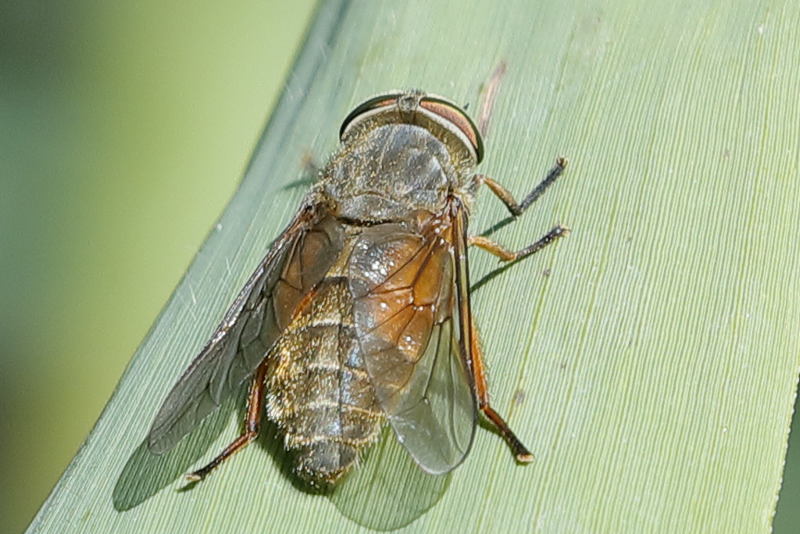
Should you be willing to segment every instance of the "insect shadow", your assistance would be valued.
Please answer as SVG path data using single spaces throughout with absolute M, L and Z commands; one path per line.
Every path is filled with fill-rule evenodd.
M 379 442 L 365 454 L 360 463 L 341 483 L 329 490 L 322 490 L 309 486 L 293 474 L 292 461 L 285 449 L 276 426 L 265 419 L 263 430 L 254 444 L 259 449 L 266 450 L 283 476 L 297 489 L 306 493 L 327 497 L 342 515 L 364 527 L 379 531 L 391 531 L 407 525 L 419 518 L 439 501 L 449 486 L 451 475 L 433 476 L 422 472 L 395 438 L 390 428 L 386 427 Z M 169 452 L 157 456 L 149 451 L 146 440 L 141 443 L 130 456 L 117 481 L 112 494 L 113 507 L 120 512 L 135 508 L 186 474 L 210 448 L 229 425 L 232 413 L 236 412 L 236 420 L 242 420 L 247 388 L 243 387 L 240 391 L 225 401 L 219 409 L 200 423 L 194 432 Z M 192 490 L 197 483 L 188 483 L 177 490 L 183 492 Z
M 474 293 L 476 292 L 495 278 L 514 266 L 523 259 L 519 259 L 508 263 L 503 264 L 487 273 L 470 287 L 470 291 Z
M 477 281 L 471 285 L 470 292 L 476 292 L 492 280 L 506 271 L 512 268 L 526 258 L 520 258 L 510 262 L 504 263 L 488 272 Z M 501 229 L 515 221 L 515 217 L 506 217 L 479 234 L 481 237 L 488 237 Z
M 146 439 L 141 443 L 129 458 L 118 479 L 112 494 L 113 506 L 119 511 L 131 510 L 186 473 L 191 465 L 195 463 L 211 446 L 229 423 L 231 412 L 244 401 L 245 388 L 239 392 L 226 400 L 219 409 L 200 423 L 192 434 L 167 453 L 156 455 L 149 451 Z
M 139 505 L 178 479 L 184 477 L 190 469 L 209 449 L 229 425 L 232 413 L 236 413 L 236 421 L 243 421 L 248 389 L 243 385 L 236 394 L 231 396 L 212 414 L 201 422 L 192 433 L 171 450 L 163 454 L 155 454 L 150 451 L 146 439 L 141 443 L 129 458 L 118 479 L 112 494 L 113 506 L 119 511 L 129 510 Z M 308 493 L 321 493 L 299 480 L 292 474 L 292 463 L 280 439 L 278 431 L 274 424 L 265 419 L 262 423 L 263 430 L 253 445 L 268 452 L 281 473 L 297 488 Z M 198 483 L 187 482 L 176 491 L 184 492 L 192 490 Z
M 379 531 L 389 531 L 401 528 L 411 523 L 423 515 L 439 501 L 449 486 L 453 473 L 435 476 L 423 472 L 396 439 L 388 425 L 383 431 L 380 441 L 365 453 L 362 463 L 329 493 L 328 497 L 342 515 L 364 527 Z

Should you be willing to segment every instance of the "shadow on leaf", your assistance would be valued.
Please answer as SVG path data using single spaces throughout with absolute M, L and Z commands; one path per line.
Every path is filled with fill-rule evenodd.
M 179 477 L 187 473 L 188 469 L 204 454 L 221 433 L 229 421 L 232 413 L 237 411 L 235 407 L 243 402 L 243 390 L 240 394 L 232 396 L 223 403 L 221 407 L 199 424 L 196 429 L 172 450 L 160 455 L 155 455 L 148 450 L 146 439 L 141 443 L 128 460 L 116 483 L 112 496 L 113 505 L 117 511 L 124 511 L 132 509 L 151 497 Z
M 411 523 L 423 515 L 439 501 L 449 486 L 451 475 L 432 476 L 422 471 L 398 442 L 391 429 L 386 427 L 379 443 L 366 453 L 364 460 L 348 477 L 332 490 L 328 497 L 343 515 L 362 526 L 379 531 L 388 531 L 401 528 Z
M 325 494 L 344 516 L 362 526 L 379 531 L 390 531 L 406 526 L 423 515 L 440 500 L 449 485 L 451 475 L 433 476 L 422 471 L 398 442 L 388 425 L 384 430 L 381 440 L 365 454 L 359 466 L 337 486 L 327 491 L 312 488 L 294 474 L 291 456 L 284 448 L 280 435 L 275 425 L 265 420 L 258 441 L 261 449 L 266 449 L 280 471 L 291 483 L 294 488 L 308 494 Z M 244 405 L 246 391 L 242 390 L 239 394 L 230 398 L 172 450 L 161 455 L 155 455 L 149 451 L 146 440 L 141 443 L 129 458 L 116 483 L 112 496 L 114 508 L 119 511 L 127 511 L 141 504 L 182 476 L 204 455 L 228 425 L 233 412 L 240 420 L 239 408 Z M 177 491 L 191 491 L 197 484 L 187 483 Z

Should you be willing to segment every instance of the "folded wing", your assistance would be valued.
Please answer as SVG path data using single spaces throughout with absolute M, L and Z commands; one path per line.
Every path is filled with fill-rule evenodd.
M 448 220 L 433 218 L 415 232 L 400 224 L 383 224 L 365 230 L 356 243 L 350 261 L 350 282 L 354 300 L 354 317 L 366 367 L 377 396 L 398 438 L 422 469 L 433 474 L 446 473 L 459 464 L 470 450 L 476 423 L 476 405 L 465 347 L 458 339 L 462 334 L 458 312 L 455 274 L 457 266 L 452 244 L 453 229 Z
M 319 208 L 309 207 L 299 213 L 292 222 L 276 240 L 240 293 L 209 341 L 170 392 L 158 412 L 147 437 L 148 448 L 154 453 L 161 454 L 171 449 L 204 418 L 212 412 L 251 375 L 267 355 L 280 334 L 290 321 L 303 298 L 320 282 L 341 250 L 343 238 L 340 225 Z

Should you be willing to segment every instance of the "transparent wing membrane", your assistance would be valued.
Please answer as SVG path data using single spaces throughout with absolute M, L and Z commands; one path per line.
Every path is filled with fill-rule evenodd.
M 342 235 L 340 226 L 330 217 L 322 217 L 313 208 L 301 212 L 274 243 L 229 310 L 209 341 L 170 392 L 156 416 L 147 438 L 148 448 L 157 455 L 171 449 L 204 418 L 213 411 L 250 376 L 266 356 L 281 332 L 287 325 L 303 297 L 319 283 L 341 249 Z
M 456 304 L 455 259 L 450 241 L 452 229 L 445 220 L 432 219 L 418 234 L 398 225 L 385 224 L 365 230 L 360 236 L 350 260 L 351 289 L 354 297 L 354 316 L 367 370 L 378 398 L 400 442 L 424 471 L 435 474 L 446 473 L 459 464 L 470 450 L 476 423 L 476 406 L 469 369 L 458 338 L 461 334 Z

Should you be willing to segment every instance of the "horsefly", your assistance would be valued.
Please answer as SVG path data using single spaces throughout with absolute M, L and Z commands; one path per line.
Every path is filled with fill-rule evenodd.
M 534 458 L 490 404 L 482 354 L 471 312 L 467 248 L 475 245 L 509 262 L 529 256 L 570 231 L 559 225 L 527 248 L 513 253 L 485 237 L 468 235 L 468 217 L 478 188 L 486 184 L 516 218 L 563 172 L 567 161 L 560 157 L 545 179 L 519 204 L 500 183 L 473 171 L 484 155 L 481 132 L 461 108 L 444 98 L 417 91 L 398 91 L 368 99 L 346 117 L 340 131 L 341 148 L 333 155 L 292 220 L 270 248 L 203 349 L 175 385 L 158 411 L 146 440 L 151 453 L 165 453 L 245 382 L 250 383 L 244 432 L 208 464 L 186 476 L 199 481 L 257 436 L 263 413 L 283 432 L 286 448 L 294 453 L 295 472 L 314 487 L 336 484 L 389 423 L 396 437 L 422 470 L 432 474 L 446 474 L 461 463 L 471 449 L 479 413 L 496 428 L 520 463 Z

